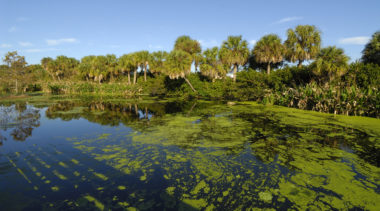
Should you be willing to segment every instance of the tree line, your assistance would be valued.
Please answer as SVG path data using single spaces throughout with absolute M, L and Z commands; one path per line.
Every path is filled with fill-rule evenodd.
M 247 90 L 255 86 L 254 92 L 267 92 L 269 88 L 272 92 L 289 91 L 285 88 L 297 88 L 312 84 L 324 89 L 334 87 L 343 88 L 354 85 L 360 89 L 372 89 L 378 97 L 380 65 L 380 31 L 374 33 L 362 52 L 362 58 L 349 64 L 349 57 L 345 54 L 343 49 L 333 46 L 321 47 L 321 33 L 314 25 L 299 25 L 294 28 L 288 29 L 286 40 L 282 41 L 277 34 L 269 34 L 264 36 L 250 49 L 247 41 L 240 36 L 229 36 L 221 45 L 203 50 L 200 43 L 188 36 L 181 36 L 176 39 L 173 48 L 170 52 L 162 51 L 151 52 L 144 50 L 122 55 L 118 58 L 115 54 L 85 56 L 79 60 L 62 55 L 55 58 L 46 57 L 41 60 L 41 65 L 27 65 L 24 57 L 20 56 L 15 52 L 9 52 L 3 60 L 7 64 L 0 67 L 0 73 L 6 81 L 8 88 L 13 83 L 16 91 L 20 88 L 17 82 L 28 76 L 26 81 L 30 83 L 43 78 L 55 83 L 59 83 L 81 81 L 90 83 L 105 84 L 123 83 L 127 89 L 137 85 L 146 86 L 146 82 L 155 80 L 160 82 L 152 82 L 150 86 L 159 86 L 165 82 L 166 90 L 171 90 L 170 86 L 177 86 L 176 89 L 183 88 L 181 84 L 174 81 L 182 81 L 188 85 L 193 95 L 203 95 L 205 87 L 217 87 L 219 83 L 230 84 L 236 91 L 223 91 L 222 98 L 234 98 L 246 100 L 265 98 L 263 93 L 261 97 L 250 97 L 253 94 L 240 94 L 248 97 L 237 97 L 243 88 Z M 200 85 L 199 80 L 210 82 L 211 85 Z M 33 78 L 27 75 L 32 73 Z M 172 85 L 166 81 L 171 80 Z M 3 84 L 3 90 L 7 88 Z M 232 78 L 228 77 L 229 72 Z

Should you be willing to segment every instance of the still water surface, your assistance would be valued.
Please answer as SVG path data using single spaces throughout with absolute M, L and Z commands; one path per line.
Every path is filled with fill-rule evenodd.
M 251 103 L 243 103 L 232 105 L 217 102 L 162 100 L 147 99 L 138 101 L 37 96 L 23 99 L 0 101 L 0 210 L 195 210 L 290 209 L 302 210 L 309 209 L 326 210 L 337 209 L 379 210 L 380 204 L 380 120 L 372 118 L 337 116 L 272 106 L 264 106 Z

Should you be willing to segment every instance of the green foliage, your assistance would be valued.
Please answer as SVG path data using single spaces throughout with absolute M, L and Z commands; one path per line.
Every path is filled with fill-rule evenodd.
M 253 53 L 256 62 L 259 63 L 263 63 L 267 65 L 267 73 L 269 76 L 270 72 L 271 64 L 274 64 L 282 62 L 285 51 L 285 49 L 281 42 L 281 40 L 278 35 L 273 34 L 269 34 L 261 38 L 255 45 L 254 49 L 252 51 L 252 55 Z
M 64 56 L 58 56 L 54 59 L 46 57 L 41 60 L 41 65 L 32 65 L 26 66 L 25 58 L 14 52 L 9 52 L 3 60 L 7 65 L 0 65 L 0 94 L 40 91 L 57 94 L 65 93 L 69 94 L 136 97 L 141 95 L 160 96 L 173 96 L 185 98 L 221 99 L 226 100 L 254 100 L 259 102 L 329 112 L 360 115 L 377 116 L 379 112 L 380 67 L 368 58 L 377 58 L 372 56 L 377 54 L 378 32 L 375 33 L 363 52 L 363 62 L 355 62 L 348 65 L 349 58 L 344 54 L 343 50 L 335 47 L 328 47 L 320 50 L 320 33 L 315 26 L 305 25 L 300 25 L 293 29 L 289 29 L 287 40 L 282 44 L 280 38 L 274 34 L 266 35 L 260 39 L 250 53 L 247 41 L 240 36 L 230 36 L 223 43 L 220 48 L 216 47 L 202 51 L 199 42 L 187 36 L 178 37 L 171 52 L 160 51 L 151 53 L 147 51 L 140 51 L 122 55 L 118 58 L 113 54 L 83 57 L 80 62 L 75 59 Z M 290 66 L 284 63 L 284 58 L 291 62 L 298 62 L 298 66 Z M 313 59 L 311 65 L 302 66 L 302 62 Z M 233 78 L 227 77 L 227 73 L 232 70 Z M 268 74 L 262 74 L 266 68 Z M 191 68 L 194 63 L 195 73 Z M 133 73 L 133 83 L 130 77 Z
M 366 45 L 363 51 L 362 50 L 363 55 L 362 57 L 362 61 L 367 64 L 370 63 L 376 64 L 380 66 L 380 31 L 376 31 L 372 36 L 371 40 Z
M 335 46 L 331 46 L 329 47 L 323 48 L 318 55 L 315 61 L 312 65 L 314 74 L 318 76 L 321 82 L 325 82 L 329 81 L 330 82 L 344 75 L 348 68 L 348 65 L 349 57 L 345 55 L 343 49 L 339 48 L 336 48 Z
M 245 65 L 248 59 L 249 55 L 248 43 L 247 41 L 242 39 L 242 36 L 229 36 L 226 41 L 224 41 L 220 50 L 220 58 L 223 64 L 230 68 L 233 67 L 233 78 L 235 82 L 236 80 L 236 74 L 240 66 Z
M 210 78 L 213 82 L 217 79 L 221 79 L 225 77 L 227 72 L 229 68 L 222 64 L 220 60 L 219 50 L 217 47 L 213 47 L 215 48 L 205 50 L 203 53 L 201 62 L 200 66 L 201 74 L 205 76 Z
M 320 49 L 321 41 L 320 33 L 315 26 L 311 25 L 298 25 L 294 30 L 290 28 L 287 32 L 287 39 L 284 44 L 286 48 L 286 59 L 290 62 L 294 62 L 298 61 L 298 67 L 301 67 L 304 61 L 309 60 L 316 58 L 317 54 L 318 54 Z

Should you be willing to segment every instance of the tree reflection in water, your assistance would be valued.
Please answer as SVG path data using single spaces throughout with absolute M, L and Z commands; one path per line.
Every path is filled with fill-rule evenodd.
M 13 140 L 18 141 L 25 141 L 28 137 L 32 135 L 33 129 L 40 126 L 40 115 L 39 110 L 31 106 L 29 106 L 25 103 L 19 103 L 9 106 L 0 106 L 0 145 L 2 145 L 3 141 L 7 140 L 6 136 L 2 134 L 4 134 L 9 130 Z

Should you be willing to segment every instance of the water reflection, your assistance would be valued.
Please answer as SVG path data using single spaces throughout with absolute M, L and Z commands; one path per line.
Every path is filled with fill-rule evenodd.
M 252 208 L 262 209 L 266 208 L 303 210 L 308 209 L 373 209 L 380 206 L 375 199 L 379 197 L 379 132 L 368 127 L 355 126 L 339 121 L 330 115 L 249 104 L 238 104 L 233 106 L 212 102 L 171 102 L 107 100 L 56 100 L 43 110 L 49 122 L 57 124 L 54 128 L 64 131 L 62 137 L 49 136 L 49 145 L 41 140 L 25 148 L 0 155 L 0 203 L 9 208 L 17 204 L 17 199 L 11 199 L 11 195 L 30 186 L 23 196 L 28 199 L 24 209 L 64 209 L 81 210 L 85 208 L 102 210 L 106 209 L 175 210 L 214 210 L 240 210 Z M 38 110 L 30 105 L 18 106 L 2 106 L 6 114 L 26 116 L 27 110 Z M 2 175 L 16 179 L 1 182 Z M 79 124 L 82 128 L 74 130 Z
M 25 103 L 19 103 L 9 106 L 0 106 L 0 117 L 1 115 L 0 124 L 0 143 L 6 140 L 6 135 L 1 135 L 9 131 L 9 133 L 12 137 L 13 140 L 18 141 L 25 141 L 28 137 L 32 135 L 33 129 L 40 126 L 40 120 L 39 122 L 40 116 L 39 110 L 31 106 L 29 106 Z

